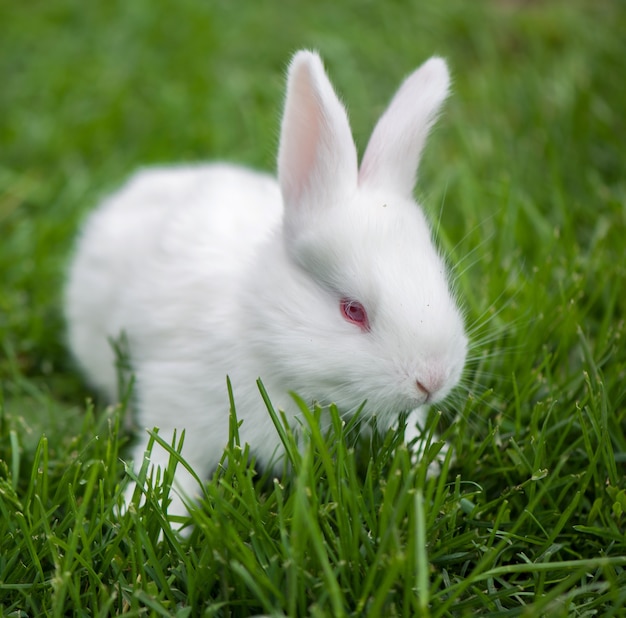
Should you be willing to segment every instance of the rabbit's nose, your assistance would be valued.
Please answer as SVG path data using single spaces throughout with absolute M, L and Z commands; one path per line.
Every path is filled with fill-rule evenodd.
M 425 397 L 424 403 L 428 402 L 431 396 L 431 392 L 427 386 L 421 381 L 417 378 L 416 383 L 417 388 Z
M 444 380 L 442 376 L 435 372 L 429 375 L 423 376 L 415 381 L 416 387 L 426 398 L 424 403 L 430 401 L 434 394 L 442 388 Z

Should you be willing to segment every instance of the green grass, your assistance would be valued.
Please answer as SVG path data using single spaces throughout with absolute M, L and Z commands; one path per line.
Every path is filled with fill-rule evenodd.
M 69 0 L 36 0 L 18 4 L 0 0 L 0 571 L 1 615 L 300 616 L 471 616 L 618 616 L 626 602 L 626 119 L 626 6 L 617 0 L 384 2 L 213 2 L 197 0 L 81 3 Z M 129 437 L 122 427 L 123 406 L 107 409 L 86 403 L 90 395 L 65 352 L 60 302 L 63 275 L 80 220 L 96 201 L 140 164 L 222 157 L 269 169 L 273 168 L 285 64 L 295 48 L 317 47 L 348 106 L 360 147 L 401 77 L 433 53 L 447 57 L 454 74 L 454 94 L 429 144 L 418 189 L 455 271 L 475 343 L 463 386 L 443 408 L 443 433 L 454 448 L 437 477 L 426 478 L 427 466 L 441 444 L 434 440 L 425 460 L 414 465 L 397 432 L 357 439 L 362 421 L 335 422 L 328 436 L 319 435 L 314 412 L 302 414 L 310 444 L 301 455 L 277 416 L 294 471 L 279 480 L 255 476 L 234 424 L 225 468 L 207 482 L 202 503 L 192 509 L 189 538 L 176 537 L 162 512 L 177 454 L 161 479 L 145 479 L 145 505 L 116 515 L 129 476 L 124 465 Z

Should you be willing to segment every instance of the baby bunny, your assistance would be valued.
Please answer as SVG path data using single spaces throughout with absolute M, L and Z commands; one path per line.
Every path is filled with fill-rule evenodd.
M 230 375 L 241 425 L 240 434 L 261 466 L 275 460 L 281 444 L 255 383 L 260 376 L 274 405 L 293 420 L 298 411 L 289 393 L 295 390 L 306 402 L 334 403 L 347 415 L 367 401 L 364 414 L 376 414 L 380 428 L 390 427 L 402 412 L 413 410 L 422 421 L 426 406 L 444 398 L 460 379 L 468 349 L 463 320 L 449 286 L 445 265 L 433 244 L 425 216 L 412 197 L 418 163 L 428 133 L 448 92 L 449 78 L 445 61 L 432 57 L 405 80 L 376 126 L 359 167 L 346 110 L 336 95 L 317 54 L 299 50 L 290 63 L 278 158 L 278 182 L 268 175 L 225 163 L 156 168 L 139 172 L 89 216 L 80 237 L 66 287 L 65 306 L 70 348 L 90 383 L 112 400 L 117 396 L 115 357 L 110 340 L 125 335 L 136 382 L 136 415 L 142 428 L 160 427 L 160 435 L 169 441 L 175 430 L 186 430 L 183 455 L 194 470 L 205 475 L 217 466 L 228 437 L 230 412 L 225 378 Z M 170 513 L 185 514 L 183 499 L 198 490 L 191 476 L 179 465 Z M 139 467 L 148 439 L 144 431 L 132 454 Z M 165 466 L 169 455 L 157 447 L 152 451 L 152 465 Z

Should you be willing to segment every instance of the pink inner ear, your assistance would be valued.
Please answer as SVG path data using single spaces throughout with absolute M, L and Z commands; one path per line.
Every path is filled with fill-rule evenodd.
M 294 76 L 292 87 L 293 96 L 289 101 L 290 105 L 283 120 L 283 136 L 281 140 L 281 146 L 279 172 L 285 198 L 288 203 L 295 202 L 302 196 L 315 173 L 320 155 L 320 136 L 323 117 L 310 82 L 305 78 L 309 77 L 302 71 Z
M 366 310 L 360 302 L 344 298 L 340 302 L 340 306 L 344 317 L 347 321 L 356 325 L 364 332 L 369 332 L 370 326 L 368 316 Z
M 285 213 L 287 218 L 295 217 L 294 211 L 299 215 L 308 212 L 318 212 L 340 200 L 346 189 L 353 191 L 357 184 L 357 155 L 345 109 L 335 93 L 318 55 L 308 52 L 297 52 L 290 66 L 278 157 L 278 176 L 285 203 Z

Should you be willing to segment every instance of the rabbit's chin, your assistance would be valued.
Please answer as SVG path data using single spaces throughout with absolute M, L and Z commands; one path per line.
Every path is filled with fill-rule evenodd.
M 360 392 L 348 396 L 344 393 L 338 393 L 335 398 L 328 397 L 323 401 L 313 399 L 306 403 L 316 403 L 324 407 L 336 405 L 342 416 L 349 418 L 355 414 L 359 414 L 359 418 L 365 422 L 375 421 L 377 429 L 383 432 L 397 426 L 399 418 L 403 415 L 407 417 L 424 419 L 430 405 L 415 397 L 399 397 L 396 392 L 395 397 L 381 398 L 380 393 L 374 392 L 370 393 Z

